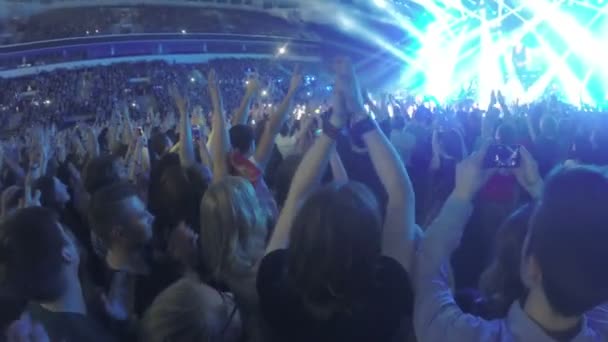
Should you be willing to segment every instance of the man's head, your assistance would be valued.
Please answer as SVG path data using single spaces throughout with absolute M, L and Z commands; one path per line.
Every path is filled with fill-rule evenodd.
M 21 297 L 38 302 L 45 302 L 54 301 L 64 294 L 68 287 L 69 282 L 77 281 L 79 258 L 78 250 L 73 236 L 63 228 L 54 212 L 40 206 L 18 210 L 4 221 L 0 230 L 0 254 L 4 261 L 6 281 L 9 287 Z
M 149 145 L 150 149 L 154 154 L 158 158 L 159 158 L 168 152 L 171 148 L 173 144 L 171 140 L 167 134 L 160 132 L 155 132 L 150 138 Z
M 34 188 L 41 192 L 41 204 L 45 207 L 53 209 L 58 209 L 62 207 L 70 201 L 70 195 L 67 186 L 56 177 L 48 176 L 44 176 L 35 181 Z
M 405 118 L 401 115 L 395 115 L 392 119 L 392 129 L 400 131 L 404 129 L 406 125 L 406 122 Z
M 604 267 L 608 256 L 608 211 L 605 206 L 608 201 L 608 177 L 597 169 L 590 167 L 559 168 L 547 179 L 544 191 L 533 216 L 523 252 L 521 273 L 524 284 L 530 290 L 530 294 L 543 294 L 555 314 L 565 317 L 576 317 L 608 300 L 608 273 Z
M 115 156 L 110 155 L 98 157 L 89 161 L 85 167 L 83 177 L 85 190 L 90 194 L 92 194 L 99 189 L 114 183 L 118 182 L 126 176 L 126 173 L 123 166 L 119 164 L 119 159 Z
M 556 119 L 554 117 L 550 116 L 543 116 L 540 121 L 540 131 L 543 136 L 548 137 L 556 137 L 558 132 L 558 123 Z
M 128 247 L 134 247 L 143 245 L 149 242 L 152 237 L 152 225 L 154 217 L 148 211 L 145 205 L 138 196 L 134 188 L 130 184 L 121 182 L 104 187 L 93 194 L 89 208 L 89 222 L 95 235 L 102 240 L 106 247 L 110 249 L 119 246 Z
M 250 126 L 246 125 L 239 124 L 231 127 L 229 132 L 231 144 L 234 149 L 238 151 L 242 154 L 247 156 L 252 155 L 255 148 L 255 135 L 253 130 Z

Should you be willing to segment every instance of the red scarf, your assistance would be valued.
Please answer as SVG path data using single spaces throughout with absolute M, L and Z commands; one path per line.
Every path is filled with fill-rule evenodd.
M 233 170 L 232 174 L 240 176 L 248 180 L 255 185 L 259 180 L 262 176 L 262 172 L 258 166 L 254 162 L 244 157 L 240 152 L 234 151 L 229 154 L 229 161 L 230 165 Z

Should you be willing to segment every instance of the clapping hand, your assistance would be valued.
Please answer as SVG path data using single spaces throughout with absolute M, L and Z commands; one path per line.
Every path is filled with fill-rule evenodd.
M 343 94 L 344 104 L 347 111 L 356 115 L 355 122 L 368 116 L 364 108 L 364 103 L 363 96 L 359 82 L 351 62 L 348 58 L 338 58 L 335 63 L 336 84 L 338 85 L 339 91 Z

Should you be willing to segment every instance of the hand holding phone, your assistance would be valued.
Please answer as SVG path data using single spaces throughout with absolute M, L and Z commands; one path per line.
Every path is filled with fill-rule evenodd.
M 494 144 L 489 147 L 486 154 L 483 165 L 484 168 L 518 168 L 521 163 L 521 155 L 520 151 L 521 147 L 520 145 L 508 145 Z
M 192 126 L 192 136 L 195 141 L 199 141 L 201 138 L 201 132 L 199 126 Z

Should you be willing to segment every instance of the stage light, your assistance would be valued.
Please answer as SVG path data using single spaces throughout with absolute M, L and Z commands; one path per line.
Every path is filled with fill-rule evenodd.
M 286 53 L 286 47 L 282 46 L 284 47 L 280 47 L 278 51 L 278 54 L 282 55 Z
M 181 32 L 182 34 L 186 34 L 188 32 L 184 29 L 182 29 Z
M 267 90 L 263 90 L 261 93 L 261 95 L 265 97 L 265 96 L 269 95 L 268 94 Z
M 386 8 L 387 6 L 387 4 L 385 0 L 373 0 L 374 4 L 378 7 L 382 9 Z

